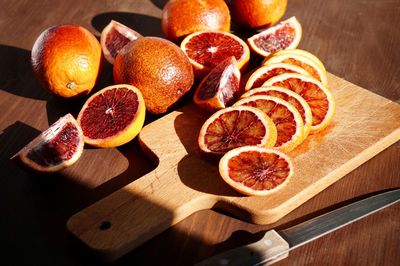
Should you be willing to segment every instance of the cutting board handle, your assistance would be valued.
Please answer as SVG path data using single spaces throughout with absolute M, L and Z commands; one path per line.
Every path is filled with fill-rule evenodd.
M 176 178 L 177 172 L 170 169 L 161 173 L 159 167 L 153 171 L 74 215 L 68 220 L 67 225 L 68 229 L 76 236 L 91 248 L 97 252 L 105 259 L 111 261 L 123 255 L 180 221 L 197 211 L 204 209 L 208 209 L 212 206 L 213 202 L 208 198 L 196 191 L 190 190 L 186 186 L 168 182 L 172 178 Z

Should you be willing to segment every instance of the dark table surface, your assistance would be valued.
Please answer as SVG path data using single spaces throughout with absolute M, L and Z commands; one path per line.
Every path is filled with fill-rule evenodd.
M 65 103 L 54 98 L 41 88 L 33 78 L 30 65 L 30 51 L 37 36 L 49 26 L 62 23 L 74 23 L 82 25 L 98 36 L 102 29 L 111 19 L 115 19 L 146 35 L 162 36 L 160 22 L 161 11 L 165 0 L 139 1 L 94 0 L 76 1 L 59 0 L 47 1 L 26 0 L 12 1 L 2 0 L 0 6 L 0 104 L 1 108 L 0 123 L 0 212 L 0 233 L 2 241 L 0 265 L 89 265 L 102 263 L 91 252 L 68 232 L 65 225 L 71 215 L 154 169 L 154 164 L 143 155 L 136 140 L 121 148 L 104 150 L 87 149 L 82 159 L 85 163 L 52 176 L 41 176 L 22 169 L 8 159 L 60 116 L 68 112 L 76 113 L 82 103 Z M 400 33 L 400 1 L 290 0 L 285 18 L 295 15 L 303 26 L 303 38 L 299 47 L 311 51 L 319 57 L 330 72 L 393 101 L 400 102 Z M 222 251 L 259 239 L 262 232 L 303 221 L 352 199 L 376 192 L 400 186 L 400 145 L 396 143 L 343 178 L 298 208 L 275 224 L 262 226 L 250 224 L 211 210 L 198 212 L 167 230 L 115 262 L 116 265 L 157 265 L 162 264 L 189 265 Z M 287 258 L 275 265 L 400 265 L 400 205 L 397 204 L 295 250 Z M 104 79 L 99 86 L 111 83 L 111 68 L 106 66 Z M 104 160 L 110 160 L 113 167 L 100 170 L 97 166 Z

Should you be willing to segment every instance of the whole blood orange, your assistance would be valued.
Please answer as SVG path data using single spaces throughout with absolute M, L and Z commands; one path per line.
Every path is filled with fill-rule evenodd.
M 93 146 L 100 147 L 114 147 L 122 145 L 132 140 L 140 131 L 144 123 L 145 117 L 145 107 L 142 95 L 138 89 L 133 86 L 125 84 L 110 86 L 103 89 L 91 96 L 85 103 L 78 116 L 78 122 L 82 129 L 85 142 Z
M 58 25 L 47 29 L 40 34 L 33 46 L 31 56 L 31 61 L 35 75 L 45 88 L 49 89 L 52 93 L 65 98 L 69 98 L 90 93 L 94 86 L 98 78 L 100 72 L 102 57 L 101 47 L 95 36 L 86 29 L 78 25 Z
M 127 44 L 131 41 L 135 40 L 140 37 L 142 37 L 142 35 L 126 26 L 116 21 L 112 20 L 103 30 L 101 34 L 101 40 L 100 40 L 102 48 L 103 53 L 106 59 L 109 63 L 113 64 L 116 56 L 119 51 Z
M 209 111 L 215 111 L 226 107 L 230 105 L 240 96 L 239 83 L 241 74 L 237 66 L 236 58 L 232 57 L 228 58 L 215 67 L 200 83 L 194 95 L 194 102 L 199 106 Z
M 142 92 L 145 102 L 147 110 L 154 114 L 158 114 L 165 113 L 171 105 L 172 105 L 186 93 L 191 87 L 194 81 L 193 69 L 188 59 L 181 49 L 173 43 L 167 40 L 155 37 L 143 37 L 126 45 L 118 54 L 115 60 L 113 71 L 115 84 L 124 83 L 134 85 Z
M 270 26 L 278 22 L 285 12 L 287 4 L 287 0 L 231 0 L 229 6 L 231 13 L 233 21 L 237 24 L 241 26 L 254 29 L 264 27 Z
M 271 119 L 263 112 L 257 108 L 246 106 L 238 106 L 236 107 L 229 107 L 218 111 L 205 121 L 200 131 L 198 139 L 199 146 L 203 154 L 216 156 L 225 154 L 228 151 L 235 148 L 248 145 L 252 145 L 266 147 L 271 147 L 275 145 L 277 137 L 277 130 Z
M 80 157 L 83 151 L 84 144 L 82 131 L 77 122 L 71 114 L 68 114 L 62 117 L 23 148 L 13 157 L 18 158 L 29 168 L 38 172 L 49 173 L 55 172 L 63 169 L 75 163 Z
M 206 30 L 216 30 L 229 32 L 230 28 L 230 15 L 229 10 L 226 4 L 223 0 L 171 0 L 164 6 L 162 14 L 162 30 L 165 37 L 175 42 L 180 40 L 184 37 L 194 32 Z
M 219 171 L 221 176 L 231 187 L 240 192 L 247 195 L 258 196 L 264 196 L 281 189 L 287 184 L 293 175 L 293 164 L 291 159 L 283 153 L 273 149 L 269 149 L 255 146 L 246 146 L 234 149 L 226 153 L 221 159 L 219 163 Z

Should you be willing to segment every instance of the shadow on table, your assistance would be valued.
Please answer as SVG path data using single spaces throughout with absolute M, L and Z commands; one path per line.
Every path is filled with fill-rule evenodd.
M 138 32 L 144 36 L 155 36 L 162 37 L 161 22 L 160 18 L 155 17 L 142 14 L 135 13 L 121 12 L 105 12 L 107 13 L 102 13 L 95 16 L 92 20 L 92 26 L 101 33 L 105 26 L 109 24 L 111 20 L 115 20 L 121 23 Z
M 0 44 L 0 57 L 2 61 L 0 65 L 0 89 L 17 96 L 40 100 L 48 100 L 53 97 L 44 89 L 40 85 L 36 80 L 33 73 L 31 65 L 31 53 L 27 50 L 15 47 Z
M 160 9 L 162 10 L 167 2 L 169 1 L 167 0 L 151 0 L 152 3 Z

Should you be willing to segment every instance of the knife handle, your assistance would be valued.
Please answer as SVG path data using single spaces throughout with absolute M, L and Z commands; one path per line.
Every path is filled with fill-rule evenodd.
M 275 230 L 267 231 L 263 238 L 258 241 L 248 245 L 232 249 L 202 261 L 195 265 L 200 266 L 212 265 L 215 266 L 252 265 L 269 265 L 283 259 L 287 257 L 289 253 L 289 245 Z

